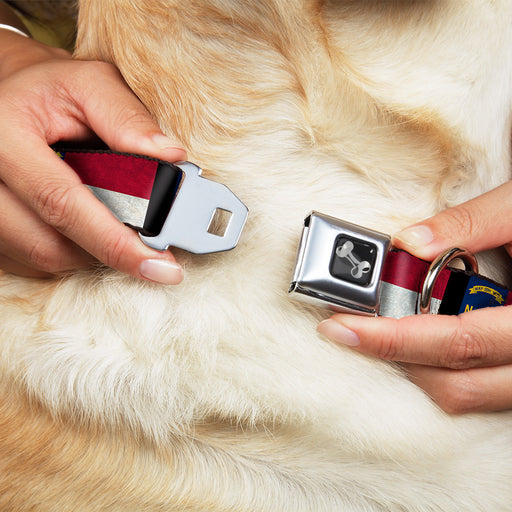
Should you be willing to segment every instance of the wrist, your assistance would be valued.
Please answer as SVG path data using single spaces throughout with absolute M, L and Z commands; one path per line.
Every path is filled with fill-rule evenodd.
M 25 37 L 29 37 L 29 34 L 14 26 L 6 24 L 0 23 L 0 30 L 7 30 L 17 34 Z

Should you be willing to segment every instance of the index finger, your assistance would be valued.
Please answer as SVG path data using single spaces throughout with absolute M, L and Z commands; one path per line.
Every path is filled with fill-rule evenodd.
M 457 316 L 441 315 L 417 315 L 396 319 L 384 317 L 371 318 L 337 314 L 318 325 L 318 331 L 337 343 L 350 346 L 359 352 L 389 360 L 456 369 L 460 369 L 512 363 L 511 306 L 500 307 L 475 310 Z

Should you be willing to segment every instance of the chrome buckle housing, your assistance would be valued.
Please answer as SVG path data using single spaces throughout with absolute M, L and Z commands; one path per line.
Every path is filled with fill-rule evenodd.
M 388 235 L 375 231 L 316 212 L 313 212 L 305 218 L 303 231 L 299 245 L 294 273 L 289 290 L 290 296 L 309 303 L 326 307 L 337 312 L 355 313 L 374 317 L 378 313 L 380 280 L 385 259 L 389 249 L 391 240 Z
M 142 241 L 147 245 L 158 250 L 165 250 L 170 246 L 180 248 L 196 254 L 203 254 L 230 250 L 234 248 L 237 244 L 248 215 L 248 209 L 230 189 L 223 184 L 201 177 L 202 169 L 190 162 L 180 162 L 174 165 L 183 171 L 183 176 L 176 196 L 161 230 L 157 236 L 145 236 L 140 234 Z M 218 209 L 231 214 L 223 234 L 221 235 L 210 232 L 209 228 Z

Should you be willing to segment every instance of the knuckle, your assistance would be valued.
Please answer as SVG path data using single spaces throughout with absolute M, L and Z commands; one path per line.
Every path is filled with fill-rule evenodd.
M 389 332 L 384 335 L 384 333 L 379 336 L 376 348 L 376 356 L 382 359 L 389 360 L 400 360 L 399 355 L 403 353 L 402 348 L 403 343 L 397 327 L 397 322 L 395 322 L 395 328 L 390 330 Z
M 463 315 L 458 318 L 458 327 L 454 331 L 448 341 L 445 355 L 442 361 L 443 366 L 453 369 L 462 369 L 475 367 L 487 358 L 487 353 L 486 344 L 478 334 L 467 327 Z
M 109 237 L 107 243 L 104 245 L 107 249 L 103 263 L 109 267 L 116 269 L 120 269 L 122 265 L 122 261 L 127 251 L 127 249 L 130 239 L 129 235 L 125 235 L 121 236 L 115 236 Z
M 384 337 L 380 337 L 376 349 L 376 356 L 382 359 L 387 360 L 391 360 L 395 359 L 397 352 L 394 344 L 390 338 Z
M 44 222 L 60 231 L 63 228 L 68 227 L 72 220 L 70 215 L 72 198 L 72 188 L 64 187 L 61 185 L 49 184 L 39 188 L 35 193 L 34 198 L 35 208 Z
M 475 217 L 474 213 L 465 205 L 460 205 L 455 208 L 452 208 L 445 211 L 445 219 L 442 221 L 449 226 L 453 233 L 457 233 L 457 237 L 467 239 L 474 231 L 475 226 L 474 225 Z
M 51 52 L 53 57 L 64 60 L 65 59 L 70 59 L 71 57 L 70 53 L 66 50 L 61 48 L 53 47 L 51 47 Z
M 84 104 L 90 104 L 92 108 L 96 108 L 99 96 L 98 91 L 103 90 L 107 90 L 111 87 L 113 83 L 118 83 L 125 84 L 119 71 L 110 63 L 97 61 L 72 61 L 74 67 L 69 75 L 66 76 L 66 80 L 63 84 L 64 88 L 70 93 L 72 98 Z M 95 76 L 95 81 L 91 82 L 90 76 Z
M 125 110 L 119 111 L 118 125 L 123 129 L 118 129 L 118 134 L 119 138 L 131 136 L 124 131 L 134 130 L 145 129 L 148 125 L 148 123 L 152 125 L 154 123 L 147 110 L 141 104 L 135 103 L 131 106 L 126 106 Z
M 473 380 L 469 371 L 462 370 L 450 372 L 446 379 L 443 388 L 442 396 L 433 398 L 443 410 L 450 414 L 463 414 L 479 410 L 483 403 L 479 392 L 474 380 Z
M 35 240 L 33 243 L 29 251 L 28 258 L 31 265 L 37 269 L 52 274 L 56 274 L 64 270 L 62 254 L 59 251 L 55 250 L 49 245 L 41 240 Z

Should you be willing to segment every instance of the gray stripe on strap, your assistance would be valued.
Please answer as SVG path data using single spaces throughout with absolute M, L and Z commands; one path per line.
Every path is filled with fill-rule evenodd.
M 149 202 L 149 200 L 125 194 L 91 186 L 89 186 L 90 189 L 97 198 L 108 207 L 121 222 L 129 224 L 133 226 L 139 227 L 143 226 Z
M 380 303 L 379 316 L 398 318 L 415 314 L 419 293 L 385 282 L 381 282 L 380 295 Z M 433 298 L 431 301 L 431 313 L 436 314 L 438 313 L 441 301 L 440 299 Z

